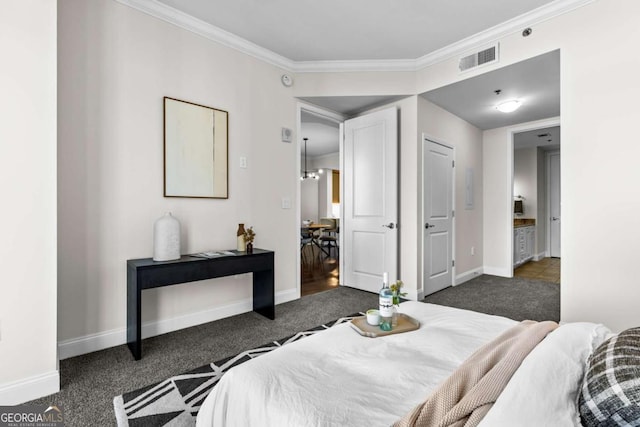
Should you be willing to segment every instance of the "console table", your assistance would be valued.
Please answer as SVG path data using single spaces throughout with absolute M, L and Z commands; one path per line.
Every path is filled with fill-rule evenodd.
M 250 253 L 232 251 L 235 255 L 228 255 L 211 258 L 201 258 L 186 255 L 175 261 L 157 262 L 150 258 L 127 260 L 127 344 L 136 361 L 142 358 L 141 338 L 141 302 L 142 290 L 201 280 L 253 272 L 253 311 L 273 320 L 275 316 L 274 289 L 274 251 L 255 249 Z

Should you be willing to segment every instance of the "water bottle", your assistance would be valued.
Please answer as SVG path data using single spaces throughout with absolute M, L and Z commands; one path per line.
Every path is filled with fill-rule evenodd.
M 392 292 L 388 284 L 388 273 L 384 271 L 383 276 L 383 282 L 382 287 L 379 293 L 379 310 L 381 319 L 380 328 L 385 331 L 390 331 L 392 328 L 393 304 L 393 297 Z

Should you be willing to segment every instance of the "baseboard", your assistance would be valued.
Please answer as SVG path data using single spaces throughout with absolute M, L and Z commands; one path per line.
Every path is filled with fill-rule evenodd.
M 483 274 L 485 274 L 503 277 L 512 277 L 513 273 L 512 274 L 512 269 L 507 269 L 499 267 L 490 267 L 484 266 L 483 269 Z
M 534 256 L 534 261 L 539 261 L 545 258 L 546 257 L 546 253 L 543 251 Z
M 13 382 L 0 385 L 0 405 L 5 406 L 11 406 L 16 405 L 53 394 L 60 391 L 60 378 L 59 371 L 55 370 L 41 375 L 30 377 Z
M 411 289 L 413 290 L 406 290 L 406 294 L 403 298 L 414 301 L 422 301 L 424 298 L 424 291 L 422 290 L 415 290 Z
M 254 305 L 251 298 L 233 304 L 167 319 L 144 323 L 142 327 L 142 339 L 147 338 L 206 323 L 228 317 L 252 311 Z M 126 327 L 58 342 L 59 359 L 61 360 L 124 344 L 126 343 Z M 296 290 L 287 290 L 275 294 L 275 303 L 279 304 L 297 299 L 298 297 Z
M 483 274 L 484 273 L 484 269 L 483 267 L 480 267 L 473 269 L 460 274 L 455 277 L 455 279 L 454 286 L 459 285 L 468 281 Z

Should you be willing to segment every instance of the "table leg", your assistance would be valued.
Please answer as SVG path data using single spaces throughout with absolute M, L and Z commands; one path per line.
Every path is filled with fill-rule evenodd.
M 253 273 L 253 311 L 254 311 L 272 320 L 275 319 L 275 303 L 274 280 L 274 273 L 273 268 L 269 270 L 259 271 Z
M 141 291 L 138 287 L 137 282 L 137 273 L 132 269 L 128 269 L 127 274 L 127 344 L 135 360 L 140 360 L 142 355 L 141 342 Z

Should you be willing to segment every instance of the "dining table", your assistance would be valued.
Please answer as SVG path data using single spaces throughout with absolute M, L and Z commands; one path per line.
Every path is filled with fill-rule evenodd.
M 309 224 L 301 224 L 301 231 L 306 231 L 311 239 L 311 243 L 317 247 L 328 257 L 330 256 L 329 252 L 323 248 L 318 239 L 319 235 L 316 234 L 317 230 L 321 233 L 323 229 L 332 227 L 328 224 L 320 224 L 313 223 Z

